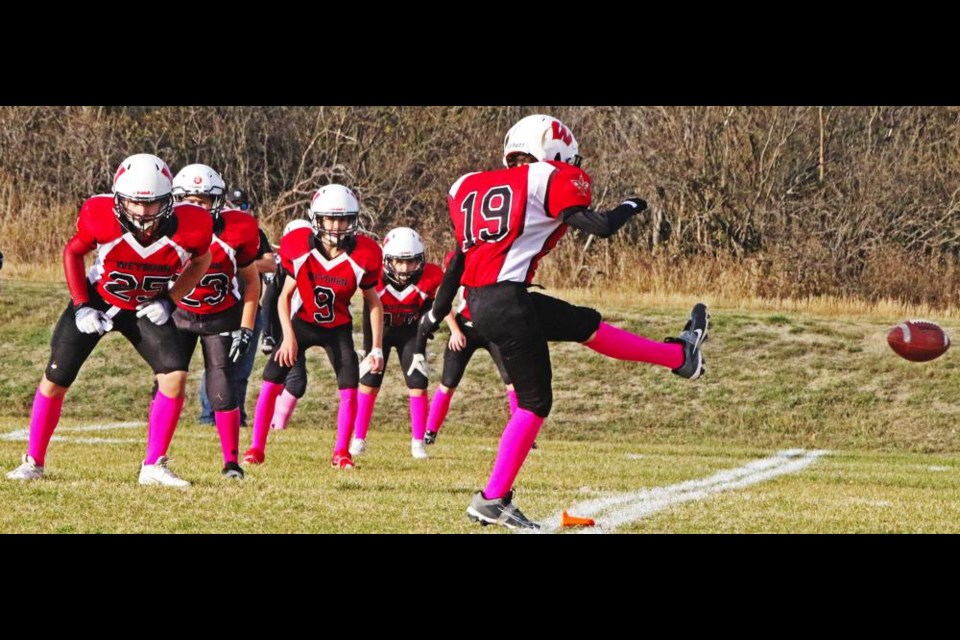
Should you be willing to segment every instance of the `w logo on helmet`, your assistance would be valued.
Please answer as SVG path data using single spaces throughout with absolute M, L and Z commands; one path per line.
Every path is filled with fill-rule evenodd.
M 565 126 L 558 121 L 554 120 L 552 123 L 552 127 L 553 139 L 558 140 L 562 140 L 566 145 L 570 145 L 573 140 L 573 135 Z

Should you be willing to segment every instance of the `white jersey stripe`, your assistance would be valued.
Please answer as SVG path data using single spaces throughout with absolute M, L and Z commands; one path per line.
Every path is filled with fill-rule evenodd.
M 222 247 L 226 255 L 233 265 L 233 271 L 234 273 L 231 284 L 231 293 L 235 300 L 241 300 L 241 296 L 237 274 L 238 270 L 236 258 L 236 250 L 228 244 L 220 239 L 218 236 L 214 235 L 212 240 Z
M 448 193 L 448 196 L 455 197 L 461 185 L 465 179 L 473 175 L 475 175 L 480 172 L 472 172 L 463 175 L 453 184 Z
M 523 230 L 521 235 L 513 241 L 508 251 L 497 279 L 498 282 L 511 281 L 525 283 L 532 262 L 541 252 L 550 236 L 563 224 L 559 219 L 550 217 L 545 210 L 546 192 L 550 176 L 556 169 L 548 163 L 534 163 L 528 166 L 528 190 Z
M 348 253 L 342 254 L 351 265 L 355 275 L 357 288 L 358 288 L 363 278 L 365 271 Z
M 105 258 L 113 248 L 124 239 L 124 235 L 109 243 L 99 245 L 97 252 L 97 256 L 95 261 L 88 272 L 87 277 L 88 281 L 92 284 L 98 283 L 102 277 L 105 270 L 104 265 Z

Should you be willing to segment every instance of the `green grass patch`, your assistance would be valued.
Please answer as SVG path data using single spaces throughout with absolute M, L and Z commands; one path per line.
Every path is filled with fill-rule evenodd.
M 555 405 L 538 438 L 542 448 L 532 454 L 517 480 L 517 502 L 531 518 L 545 518 L 583 500 L 699 479 L 788 448 L 825 449 L 834 452 L 802 472 L 698 502 L 676 505 L 619 529 L 625 532 L 952 532 L 959 530 L 960 377 L 954 352 L 924 365 L 896 358 L 885 342 L 889 317 L 712 308 L 713 332 L 705 348 L 708 376 L 691 384 L 658 367 L 609 359 L 573 343 L 552 345 Z M 485 483 L 508 412 L 506 394 L 488 354 L 477 352 L 453 401 L 441 439 L 424 463 L 409 457 L 408 396 L 394 356 L 375 410 L 369 453 L 352 473 L 338 473 L 329 467 L 337 408 L 336 382 L 323 351 L 313 350 L 308 356 L 309 385 L 287 431 L 271 434 L 267 465 L 248 469 L 247 481 L 228 485 L 220 480 L 220 454 L 215 429 L 196 425 L 200 356 L 195 354 L 188 385 L 188 401 L 171 452 L 176 470 L 195 485 L 184 491 L 139 487 L 136 482 L 146 428 L 107 430 L 93 436 L 133 441 L 93 444 L 78 442 L 74 426 L 145 420 L 153 381 L 148 368 L 120 335 L 104 338 L 66 398 L 58 441 L 51 443 L 46 481 L 25 484 L 0 481 L 0 532 L 121 533 L 160 532 L 309 532 L 494 533 L 471 524 L 463 514 L 472 494 Z M 27 428 L 35 389 L 48 359 L 51 330 L 68 297 L 62 284 L 7 281 L 0 286 L 0 437 Z M 615 299 L 600 308 L 606 320 L 655 339 L 678 334 L 688 308 L 633 308 Z M 0 469 L 13 469 L 26 445 L 21 441 L 0 439 Z M 265 356 L 258 355 L 246 405 L 252 418 Z M 433 375 L 440 373 L 445 332 L 430 345 Z M 943 325 L 955 334 L 960 321 L 947 320 Z M 590 296 L 580 291 L 577 300 L 590 305 Z M 249 443 L 249 430 L 242 431 L 243 449 Z

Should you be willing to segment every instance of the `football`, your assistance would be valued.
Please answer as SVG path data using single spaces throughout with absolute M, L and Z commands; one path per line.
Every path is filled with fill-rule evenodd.
M 888 333 L 887 340 L 892 350 L 905 359 L 916 362 L 923 362 L 932 360 L 944 354 L 950 348 L 950 339 L 947 333 L 936 323 L 924 320 L 909 320 L 895 326 Z

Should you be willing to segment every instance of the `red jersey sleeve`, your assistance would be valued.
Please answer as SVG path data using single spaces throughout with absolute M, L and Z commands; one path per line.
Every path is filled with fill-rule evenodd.
M 92 251 L 97 246 L 97 232 L 96 217 L 94 209 L 91 205 L 92 199 L 88 199 L 82 206 L 77 219 L 77 232 L 73 240 L 73 244 L 75 248 L 83 248 L 87 252 Z
M 351 256 L 364 271 L 364 275 L 359 284 L 360 288 L 366 290 L 377 285 L 382 276 L 382 265 L 383 261 L 382 252 L 380 245 L 370 239 L 363 236 L 357 236 L 357 245 Z
M 557 170 L 550 176 L 545 203 L 545 208 L 548 215 L 554 218 L 558 217 L 563 210 L 577 206 L 589 207 L 592 200 L 591 179 L 583 170 L 567 163 L 559 162 L 548 162 Z
M 257 258 L 260 253 L 260 234 L 258 222 L 254 217 L 244 213 L 234 213 L 230 222 L 231 225 L 236 225 L 238 242 L 236 258 L 237 264 L 239 268 L 245 267 L 252 263 Z
M 177 235 L 180 235 L 183 248 L 189 252 L 193 258 L 208 253 L 212 240 L 213 220 L 210 214 L 204 209 L 194 205 L 182 204 L 175 207 L 175 213 L 178 217 L 178 224 Z
M 107 196 L 96 196 L 85 201 L 78 215 L 76 226 L 78 232 L 68 241 L 63 254 L 63 263 L 66 280 L 74 304 L 81 304 L 89 301 L 87 282 L 85 273 L 84 256 L 94 250 L 100 244 L 99 240 L 110 241 L 105 236 L 107 232 L 104 220 Z M 112 214 L 112 197 L 109 206 Z
M 294 274 L 294 267 L 293 262 L 310 250 L 309 243 L 309 237 L 313 232 L 306 227 L 296 227 L 283 235 L 280 246 L 279 253 L 281 261 L 281 265 L 286 272 L 290 274 Z
M 435 298 L 438 289 L 443 279 L 443 272 L 437 264 L 427 263 L 424 267 L 423 273 L 418 284 L 420 290 L 426 294 L 428 298 Z

